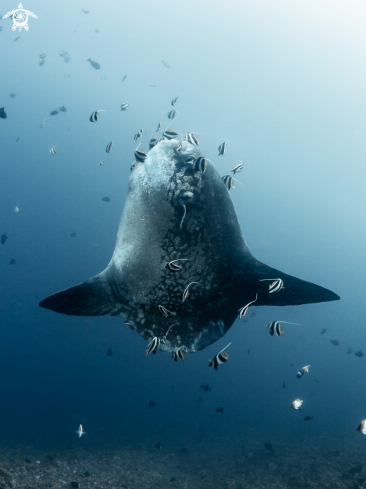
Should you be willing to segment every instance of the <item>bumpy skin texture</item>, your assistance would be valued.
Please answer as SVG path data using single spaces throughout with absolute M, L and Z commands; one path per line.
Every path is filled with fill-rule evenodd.
M 258 297 L 254 305 L 294 305 L 335 300 L 340 298 L 331 291 L 268 267 L 254 258 L 244 240 L 230 195 L 212 163 L 208 161 L 206 172 L 196 171 L 191 159 L 201 156 L 197 148 L 185 141 L 179 149 L 177 140 L 162 141 L 150 151 L 144 163 L 137 163 L 131 173 L 128 193 L 117 236 L 116 246 L 111 260 L 106 270 L 92 279 L 43 300 L 41 306 L 61 313 L 77 315 L 100 315 L 107 314 L 123 316 L 148 342 L 155 336 L 163 338 L 170 325 L 174 324 L 160 349 L 172 352 L 181 347 L 190 352 L 201 350 L 223 336 L 237 318 L 239 308 Z M 285 288 L 269 295 L 269 282 L 260 279 L 283 279 Z M 166 265 L 177 258 L 187 260 L 178 262 L 183 267 L 178 271 L 172 271 Z M 199 282 L 190 286 L 188 298 L 182 303 L 183 292 L 190 282 Z M 158 310 L 159 305 L 176 314 L 165 317 Z M 183 221 L 184 205 L 187 210 Z

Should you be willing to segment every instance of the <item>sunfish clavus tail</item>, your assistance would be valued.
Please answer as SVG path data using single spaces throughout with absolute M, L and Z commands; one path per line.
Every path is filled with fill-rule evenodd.
M 327 289 L 276 270 L 258 261 L 251 253 L 245 241 L 227 188 L 211 162 L 207 160 L 203 163 L 197 147 L 184 141 L 173 140 L 162 140 L 148 154 L 145 160 L 134 165 L 130 176 L 128 193 L 119 228 L 114 253 L 108 266 L 102 273 L 82 283 L 44 299 L 39 306 L 64 314 L 87 316 L 108 314 L 121 316 L 149 342 L 155 337 L 166 339 L 160 345 L 160 349 L 173 352 L 180 348 L 193 352 L 204 348 L 224 335 L 234 322 L 240 308 L 257 298 L 251 307 L 267 305 L 280 306 L 305 304 L 338 300 L 339 296 Z

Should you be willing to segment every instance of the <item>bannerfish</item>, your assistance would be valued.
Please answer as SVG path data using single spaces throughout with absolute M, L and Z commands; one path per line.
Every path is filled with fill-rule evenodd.
M 110 197 L 106 196 L 107 197 L 103 197 L 102 200 L 102 201 L 106 202 L 110 202 L 111 201 Z
M 149 149 L 151 150 L 157 143 L 157 136 L 155 135 L 152 137 L 151 138 L 149 142 Z
M 240 172 L 243 168 L 244 166 L 242 162 L 240 160 L 239 163 L 235 164 L 232 168 L 231 171 L 235 176 L 235 174 Z
M 229 358 L 229 354 L 225 352 L 226 353 L 221 353 L 232 343 L 230 343 L 216 355 L 213 360 L 210 360 L 209 358 L 209 367 L 211 367 L 213 366 L 215 370 L 218 370 L 218 366 L 223 363 L 226 363 Z
M 112 348 L 108 348 L 107 355 L 108 357 L 112 355 L 113 355 L 113 353 L 111 349 Z
M 184 353 L 186 353 L 182 350 L 185 350 L 185 346 L 181 346 L 173 352 L 172 358 L 176 361 L 178 361 L 178 359 L 185 360 L 185 356 Z
M 123 111 L 127 111 L 129 107 L 129 105 L 126 101 L 125 103 L 122 103 L 120 107 L 120 110 Z
M 219 157 L 220 155 L 224 155 L 225 152 L 227 147 L 227 142 L 223 142 L 223 143 L 219 145 L 218 150 L 219 154 L 218 152 Z
M 8 238 L 6 234 L 4 233 L 3 233 L 0 238 L 1 244 L 4 245 Z
M 363 434 L 366 434 L 366 419 L 363 419 L 360 423 L 357 429 L 357 431 Z
M 272 337 L 274 335 L 280 337 L 284 334 L 284 331 L 281 324 L 280 323 L 292 324 L 297 325 L 297 323 L 291 323 L 284 321 L 274 321 L 267 325 L 268 330 Z
M 80 439 L 82 435 L 87 434 L 83 431 L 83 427 L 81 423 L 79 426 L 79 428 L 76 432 L 78 435 Z
M 299 410 L 303 404 L 303 400 L 302 400 L 298 398 L 299 399 L 295 399 L 292 403 L 291 406 L 291 408 L 295 410 Z
M 93 62 L 90 58 L 86 61 L 90 62 L 91 65 L 94 69 L 99 70 L 100 68 L 100 64 L 94 61 Z
M 148 345 L 147 351 L 146 349 L 145 352 L 147 357 L 150 353 L 155 354 L 156 354 L 157 348 L 159 348 L 161 342 L 159 337 L 154 337 Z
M 42 52 L 42 53 L 39 54 L 39 56 L 42 60 L 46 58 L 46 54 Z
M 175 110 L 170 110 L 172 111 L 169 111 L 167 115 L 169 119 L 174 119 L 177 113 Z
M 113 145 L 113 141 L 111 141 L 107 144 L 106 149 L 106 153 L 110 153 L 112 149 Z
M 5 119 L 7 118 L 7 115 L 4 109 L 4 107 L 2 108 L 0 108 L 0 118 Z
M 297 373 L 297 378 L 301 378 L 304 374 L 309 372 L 309 367 L 310 369 L 311 365 L 307 365 L 309 366 L 305 366 L 300 369 Z
M 171 105 L 174 106 L 176 103 L 179 97 L 178 95 L 177 97 L 176 97 L 171 101 Z
M 258 295 L 256 306 L 289 306 L 338 300 L 339 296 L 326 289 L 267 266 L 252 255 L 244 239 L 230 195 L 213 163 L 206 158 L 206 170 L 202 173 L 191 164 L 192 155 L 196 160 L 203 156 L 196 146 L 183 140 L 180 152 L 176 151 L 178 141 L 173 134 L 172 140 L 163 139 L 147 153 L 143 162 L 133 165 L 129 179 L 128 190 L 113 255 L 106 269 L 95 277 L 40 301 L 41 307 L 68 315 L 85 316 L 113 315 L 121 317 L 150 343 L 154 337 L 162 338 L 173 319 L 161 315 L 158 309 L 159 304 L 176 313 L 174 318 L 175 326 L 158 349 L 168 352 L 194 352 L 202 350 L 225 335 L 237 318 L 239 309 Z M 285 286 L 279 293 L 269 293 L 268 283 L 263 279 L 281 278 Z M 166 264 L 179 259 L 187 260 L 182 268 L 173 272 Z M 189 297 L 183 301 L 182 293 L 192 281 L 200 283 L 189 286 Z
M 184 139 L 190 143 L 196 146 L 198 146 L 201 141 L 200 140 L 197 136 L 197 135 L 191 132 L 186 134 Z
M 50 152 L 51 155 L 56 155 L 58 152 L 55 146 L 51 148 L 49 152 Z

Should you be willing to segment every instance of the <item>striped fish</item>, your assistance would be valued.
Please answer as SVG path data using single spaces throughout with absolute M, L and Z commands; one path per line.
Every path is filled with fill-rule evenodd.
M 179 152 L 182 148 L 183 146 L 182 141 L 179 141 L 177 145 L 176 151 Z
M 164 317 L 169 317 L 169 315 L 175 316 L 177 314 L 174 312 L 172 312 L 168 310 L 164 307 L 160 305 L 158 305 L 158 309 L 161 315 L 166 316 Z
M 196 146 L 200 143 L 200 139 L 193 133 L 191 132 L 185 135 L 185 140 L 186 140 L 190 143 Z
M 357 429 L 358 432 L 364 434 L 366 434 L 366 419 L 363 419 L 360 423 L 360 424 Z
M 227 363 L 226 362 L 229 358 L 229 354 L 227 353 L 221 353 L 227 348 L 231 345 L 231 342 L 215 356 L 213 360 L 210 360 L 209 358 L 209 367 L 214 367 L 215 370 L 218 370 L 218 366 L 223 363 Z
M 219 151 L 218 155 L 221 156 L 219 155 L 224 155 L 225 152 L 227 147 L 227 142 L 223 142 L 223 143 L 219 145 L 218 150 Z
M 40 53 L 39 56 L 42 60 L 46 58 L 46 54 L 44 53 Z
M 303 400 L 302 400 L 298 398 L 299 399 L 296 399 L 292 402 L 291 407 L 292 409 L 296 410 L 300 410 L 300 409 L 303 404 Z
M 147 350 L 145 350 L 146 356 L 147 356 L 151 353 L 155 354 L 161 343 L 159 338 L 158 337 L 154 337 L 149 344 Z
M 57 150 L 55 146 L 50 149 L 50 153 L 51 155 L 55 155 L 57 154 Z
M 183 346 L 174 351 L 172 358 L 176 361 L 178 361 L 178 359 L 185 360 L 185 356 L 183 350 L 182 352 L 182 348 L 185 348 L 185 346 Z
M 234 176 L 237 172 L 238 173 L 242 170 L 244 165 L 243 164 L 241 161 L 240 162 L 233 166 L 231 170 L 231 172 L 233 172 Z
M 110 153 L 112 149 L 113 145 L 113 141 L 110 141 L 106 147 L 106 153 Z
M 178 99 L 180 97 L 178 96 L 171 101 L 171 105 L 174 106 Z
M 258 295 L 256 293 L 256 299 L 250 302 L 245 306 L 240 309 L 239 310 L 239 318 L 242 319 L 248 312 L 249 306 L 252 304 L 257 301 L 257 299 Z
M 272 337 L 274 335 L 280 337 L 284 334 L 284 333 L 283 329 L 279 321 L 274 321 L 267 325 L 267 327 L 268 329 Z
M 135 133 L 134 138 L 135 141 L 139 140 L 141 137 L 141 136 L 140 132 L 136 132 L 138 133 Z
M 156 132 L 160 132 L 159 131 L 161 127 L 161 121 L 159 121 L 156 131 Z
M 206 170 L 207 166 L 207 162 L 206 158 L 202 157 L 198 157 L 195 162 L 194 168 L 196 172 L 198 171 L 202 173 L 203 174 Z
M 309 372 L 309 368 L 312 366 L 310 365 L 303 367 L 297 372 L 297 378 L 301 378 L 304 374 Z
M 283 280 L 279 278 L 277 279 L 262 279 L 259 281 L 272 281 L 272 282 L 269 286 L 269 293 L 271 293 L 279 291 L 284 288 L 283 285 Z
M 166 139 L 170 140 L 175 138 L 178 134 L 176 130 L 177 129 L 168 129 L 170 130 L 166 130 L 163 134 L 163 138 Z
M 137 161 L 142 163 L 143 162 L 146 160 L 147 156 L 146 152 L 143 150 L 137 149 L 134 154 Z
M 197 282 L 191 282 L 191 284 L 190 282 L 184 291 L 182 297 L 182 303 L 184 303 L 184 301 L 188 298 L 189 294 L 189 287 L 193 284 L 200 284 Z
M 228 191 L 235 189 L 234 182 L 233 178 L 229 175 L 226 175 L 222 177 L 222 179 Z
M 183 265 L 175 263 L 175 262 L 180 261 L 188 261 L 188 259 L 176 259 L 178 260 L 174 260 L 168 263 L 167 264 L 167 268 L 168 266 L 169 270 L 174 271 L 172 272 L 178 271 L 182 269 Z
M 120 107 L 120 110 L 123 111 L 127 111 L 129 107 L 129 105 L 126 101 L 125 103 L 122 103 Z
M 90 117 L 90 121 L 95 123 L 99 120 L 100 116 L 99 112 L 97 111 L 96 111 L 92 113 Z
M 151 150 L 157 143 L 157 136 L 155 135 L 150 139 L 149 144 L 149 149 Z
M 170 110 L 172 111 L 168 112 L 168 114 L 167 114 L 169 119 L 174 119 L 176 115 L 177 114 L 175 110 Z

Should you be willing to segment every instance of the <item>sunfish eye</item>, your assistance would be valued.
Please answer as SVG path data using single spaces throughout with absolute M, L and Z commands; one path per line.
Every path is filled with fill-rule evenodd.
M 193 192 L 189 191 L 183 191 L 179 196 L 179 202 L 181 205 L 185 205 L 194 201 L 194 196 Z

